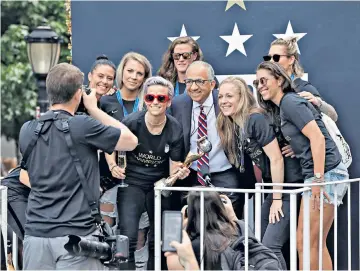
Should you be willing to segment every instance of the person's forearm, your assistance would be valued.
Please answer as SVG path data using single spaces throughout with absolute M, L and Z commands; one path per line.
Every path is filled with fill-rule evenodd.
M 282 157 L 280 158 L 278 158 L 271 160 L 270 161 L 271 172 L 272 180 L 273 183 L 283 183 L 284 181 L 284 162 Z M 278 199 L 282 198 L 282 194 L 280 193 L 274 193 L 272 197 Z M 281 190 L 284 188 L 281 186 L 274 186 L 274 189 L 277 190 Z
M 185 267 L 184 265 L 185 270 L 200 270 L 198 263 L 194 255 L 194 259 L 188 262 L 186 262 Z
M 321 104 L 319 108 L 320 108 L 321 112 L 322 112 L 331 118 L 332 120 L 336 122 L 338 119 L 338 115 L 334 107 L 331 105 L 322 100 L 321 99 Z
M 111 126 L 122 130 L 124 129 L 128 129 L 125 125 L 115 119 L 104 112 L 100 109 L 96 107 L 97 108 L 95 108 L 88 109 L 90 116 L 99 121 L 103 124 L 107 126 Z
M 324 174 L 325 156 L 325 140 L 324 136 L 317 136 L 315 137 L 310 139 L 310 143 L 312 155 L 314 166 L 314 174 L 319 173 Z
M 21 169 L 20 172 L 19 181 L 23 184 L 30 188 L 31 188 L 31 186 L 28 173 L 26 170 Z
M 115 152 L 111 153 L 113 154 L 109 154 L 105 153 L 105 158 L 108 165 L 110 172 L 111 170 L 111 168 L 116 165 L 116 163 Z

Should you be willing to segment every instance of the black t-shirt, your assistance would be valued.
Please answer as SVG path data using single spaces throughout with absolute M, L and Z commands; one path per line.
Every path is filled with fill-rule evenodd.
M 237 147 L 242 144 L 244 145 L 245 152 L 249 155 L 252 160 L 261 170 L 263 178 L 270 178 L 271 174 L 269 166 L 269 161 L 267 157 L 262 148 L 270 143 L 275 139 L 275 135 L 273 130 L 268 119 L 264 114 L 258 113 L 252 113 L 246 123 L 246 128 L 245 126 L 244 132 L 239 131 L 235 134 L 237 141 Z
M 301 131 L 310 121 L 315 120 L 325 138 L 326 147 L 325 168 L 325 172 L 326 172 L 336 167 L 341 161 L 341 157 L 336 145 L 329 134 L 321 118 L 321 115 L 310 102 L 294 93 L 288 93 L 282 97 L 280 104 L 281 129 L 285 138 L 290 144 L 296 156 L 300 161 L 303 177 L 306 179 L 314 176 L 314 168 L 312 154 L 309 140 Z
M 124 112 L 123 108 L 120 103 L 119 103 L 115 92 L 114 94 L 110 95 L 105 95 L 101 97 L 100 102 L 100 108 L 106 113 L 114 118 L 119 121 L 122 121 L 124 117 Z M 113 178 L 108 166 L 105 156 L 103 152 L 101 152 L 99 156 L 99 161 L 100 175 L 103 177 Z M 122 99 L 124 107 L 129 114 L 133 112 L 133 108 L 135 103 L 135 101 L 129 101 Z
M 287 157 L 283 157 L 284 161 L 284 182 L 289 183 L 298 183 L 303 182 L 303 177 L 302 170 L 299 159 L 295 158 Z M 286 145 L 290 145 L 284 137 L 281 131 L 280 109 L 279 111 L 275 113 L 274 119 L 272 120 L 272 124 L 277 140 L 281 149 Z M 308 82 L 301 79 L 301 78 L 297 78 L 292 82 L 295 86 L 294 90 L 298 93 L 299 92 L 306 91 L 311 93 L 317 97 L 321 97 L 317 89 L 312 85 Z
M 141 186 L 145 188 L 148 188 L 153 186 L 155 182 L 162 178 L 169 176 L 169 158 L 173 161 L 183 161 L 184 155 L 183 135 L 181 126 L 176 119 L 169 115 L 167 115 L 167 120 L 162 132 L 160 135 L 153 135 L 149 132 L 145 123 L 145 112 L 141 111 L 129 115 L 123 119 L 123 123 L 138 137 L 138 146 L 132 151 L 127 153 L 126 182 L 130 184 Z
M 102 96 L 100 100 L 100 108 L 109 115 L 118 120 L 118 121 L 122 121 L 124 117 L 124 111 L 122 106 L 119 102 L 117 98 L 116 93 L 113 93 L 115 94 Z M 122 99 L 123 104 L 125 108 L 128 113 L 129 114 L 133 112 L 133 108 L 135 103 L 135 101 L 129 101 Z
M 8 187 L 8 202 L 10 202 L 19 199 L 23 200 L 27 200 L 28 197 L 30 192 L 30 188 L 20 182 L 19 178 L 20 176 L 20 170 L 21 170 L 20 166 L 19 166 L 14 169 L 3 179 L 2 179 L 0 184 L 4 186 Z
M 296 78 L 293 82 L 295 92 L 297 93 L 299 92 L 306 91 L 312 93 L 314 96 L 321 97 L 319 92 L 318 91 L 310 82 L 303 80 L 300 78 Z
M 56 128 L 55 123 L 45 122 L 42 132 L 25 165 L 30 178 L 31 190 L 29 196 L 26 217 L 25 234 L 35 236 L 48 238 L 64 236 L 71 234 L 83 236 L 89 234 L 95 230 L 95 221 L 91 215 L 91 211 L 72 158 L 65 140 L 64 133 Z M 120 130 L 109 126 L 105 126 L 98 121 L 86 115 L 78 115 L 72 116 L 65 111 L 58 110 L 61 119 L 65 115 L 69 115 L 69 130 L 77 156 L 80 160 L 91 193 L 98 200 L 100 196 L 100 180 L 97 151 L 99 149 L 109 153 L 113 152 L 120 135 Z M 19 140 L 21 153 L 23 154 L 34 134 L 38 121 L 34 120 L 25 123 L 21 128 Z

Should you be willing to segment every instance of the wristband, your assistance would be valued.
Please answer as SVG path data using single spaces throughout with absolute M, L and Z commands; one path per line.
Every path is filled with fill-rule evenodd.
M 276 199 L 278 198 L 273 198 L 273 200 L 282 200 L 282 198 Z
M 114 165 L 110 168 L 110 173 L 117 165 L 116 164 Z

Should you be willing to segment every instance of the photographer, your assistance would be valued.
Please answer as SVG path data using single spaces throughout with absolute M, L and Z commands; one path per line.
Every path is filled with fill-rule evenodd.
M 89 240 L 98 240 L 93 235 L 97 234 L 95 219 L 91 211 L 95 209 L 91 206 L 86 196 L 91 193 L 98 200 L 100 195 L 99 185 L 98 149 L 111 153 L 115 150 L 122 150 L 129 151 L 134 149 L 138 142 L 136 137 L 125 126 L 97 108 L 96 92 L 92 91 L 89 95 L 85 94 L 81 88 L 85 75 L 76 67 L 65 62 L 54 66 L 47 75 L 46 86 L 51 108 L 40 119 L 26 122 L 21 129 L 19 138 L 20 148 L 23 158 L 20 180 L 31 186 L 26 214 L 24 249 L 24 270 L 57 269 L 104 269 L 102 265 L 98 259 L 70 255 L 63 247 L 68 240 L 68 235 L 76 235 Z M 74 115 L 82 98 L 90 115 Z M 79 176 L 79 165 L 85 176 L 85 180 Z M 92 191 L 84 191 L 84 184 Z M 75 159 L 74 151 L 79 159 Z M 98 201 L 93 204 L 98 205 Z

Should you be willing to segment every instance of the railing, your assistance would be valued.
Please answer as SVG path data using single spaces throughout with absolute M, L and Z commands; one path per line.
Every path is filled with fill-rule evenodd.
M 335 185 L 334 194 L 334 257 L 334 270 L 338 271 L 338 223 L 337 192 L 336 185 L 347 183 L 347 222 L 348 230 L 347 228 L 348 262 L 348 270 L 351 270 L 352 257 L 351 236 L 351 183 L 359 182 L 359 197 L 360 195 L 360 178 L 352 179 L 332 182 L 299 184 L 276 184 L 276 186 L 291 187 L 302 187 L 321 186 L 320 201 L 320 217 L 319 230 L 320 234 L 319 239 L 319 270 L 322 270 L 323 258 L 322 260 L 323 252 L 323 217 L 324 209 L 323 201 L 324 203 L 323 187 L 330 184 Z M 303 231 L 303 270 L 310 270 L 310 255 L 309 238 L 305 238 L 310 235 L 310 208 L 309 203 L 311 190 L 304 192 L 303 199 L 304 206 L 303 225 L 304 226 Z M 261 234 L 261 207 L 255 210 L 255 233 L 257 238 L 259 238 Z M 261 187 L 273 186 L 273 183 L 256 183 L 256 190 L 261 190 Z M 255 196 L 256 206 L 261 205 L 261 199 L 257 193 Z M 360 200 L 357 199 L 358 203 L 359 213 L 358 219 L 359 231 L 360 231 Z M 290 238 L 296 240 L 296 230 L 294 234 L 291 230 L 290 234 Z M 359 240 L 358 244 L 360 252 L 360 233 L 359 233 Z M 292 208 L 290 213 L 296 213 L 296 207 L 294 211 Z M 360 264 L 360 254 L 359 252 L 359 266 Z
M 7 258 L 7 246 L 8 236 L 7 232 L 8 218 L 7 216 L 8 212 L 7 203 L 8 205 L 7 194 L 7 187 L 3 186 L 0 185 L 0 200 L 1 206 L 0 211 L 1 209 L 0 217 L 1 225 L 0 232 L 3 236 L 4 243 L 4 247 L 0 249 L 0 251 L 3 249 L 6 260 L 6 264 L 8 271 L 9 269 Z M 18 242 L 16 234 L 13 231 L 12 242 L 12 260 L 14 269 L 17 270 L 18 268 Z M 0 252 L 0 261 L 2 256 Z
M 199 191 L 201 196 L 200 201 L 201 206 L 200 210 L 200 259 L 203 259 L 203 254 L 204 250 L 203 246 L 204 230 L 204 213 L 203 209 L 204 205 L 204 192 L 212 191 L 228 193 L 230 192 L 237 193 L 244 193 L 245 195 L 244 217 L 245 227 L 245 270 L 247 271 L 249 262 L 248 254 L 249 250 L 248 245 L 248 240 L 249 232 L 248 234 L 249 222 L 249 193 L 255 193 L 261 201 L 261 195 L 263 193 L 277 193 L 290 194 L 290 207 L 296 214 L 297 194 L 310 191 L 310 188 L 302 188 L 291 190 L 281 190 L 259 189 L 238 189 L 216 188 L 209 188 L 195 187 L 191 188 L 185 187 L 169 187 L 157 188 L 156 186 L 155 191 L 155 266 L 155 270 L 161 270 L 161 217 L 161 190 L 176 191 Z M 291 270 L 296 270 L 297 255 L 296 254 L 296 238 L 290 239 L 291 261 Z M 290 223 L 290 228 L 291 234 L 296 234 L 297 216 L 291 216 Z M 204 270 L 204 261 L 201 261 L 200 266 L 201 270 Z M 255 210 L 261 209 L 261 202 L 260 205 L 256 206 Z M 259 235 L 257 237 L 260 241 Z
M 276 186 L 291 187 L 296 188 L 291 190 L 282 190 L 262 189 L 262 187 L 273 186 L 273 183 L 257 183 L 255 189 L 238 189 L 216 188 L 206 188 L 196 187 L 192 188 L 184 187 L 173 187 L 155 188 L 155 270 L 161 270 L 161 190 L 176 191 L 199 191 L 201 194 L 200 205 L 201 203 L 200 224 L 201 228 L 200 235 L 200 258 L 202 259 L 204 249 L 203 245 L 204 231 L 204 192 L 211 191 L 229 193 L 229 192 L 245 194 L 244 218 L 245 224 L 245 270 L 248 270 L 248 231 L 249 225 L 253 224 L 252 217 L 249 211 L 253 201 L 249 199 L 249 194 L 255 194 L 255 235 L 258 240 L 261 240 L 261 215 L 262 195 L 265 193 L 277 193 L 290 194 L 290 214 L 297 214 L 297 194 L 303 193 L 304 212 L 303 221 L 304 226 L 303 231 L 303 236 L 306 237 L 310 235 L 310 222 L 309 215 L 310 209 L 309 202 L 310 198 L 311 186 L 324 186 L 330 184 L 335 185 L 348 183 L 347 199 L 348 205 L 347 209 L 348 229 L 347 239 L 348 251 L 348 270 L 351 270 L 351 254 L 352 250 L 351 243 L 351 183 L 359 182 L 359 196 L 360 194 L 360 178 L 341 181 L 311 184 L 276 184 Z M 1 224 L 1 230 L 4 240 L 4 251 L 7 252 L 7 242 L 8 238 L 7 231 L 8 214 L 7 205 L 7 187 L 0 186 L 1 198 L 1 214 L 0 218 Z M 297 215 L 291 215 L 290 220 L 290 270 L 297 270 L 296 232 L 297 226 Z M 334 207 L 334 271 L 338 270 L 338 249 L 337 245 L 338 237 L 338 209 Z M 319 270 L 322 270 L 322 245 L 324 241 L 322 232 L 323 224 L 323 201 L 324 197 L 321 192 L 320 211 L 320 216 L 319 261 Z M 308 238 L 303 238 L 303 270 L 310 270 L 310 243 Z M 14 232 L 12 238 L 13 243 L 12 248 L 12 254 L 14 267 L 17 271 L 18 258 L 17 237 Z M 335 189 L 334 205 L 337 206 L 337 190 Z M 359 205 L 359 230 L 360 228 L 360 200 L 356 199 Z M 200 264 L 202 271 L 204 268 L 204 263 L 202 260 Z M 360 252 L 360 233 L 359 235 L 359 250 Z M 360 254 L 359 256 L 359 265 L 360 263 Z
M 347 183 L 348 187 L 347 193 L 348 205 L 347 211 L 348 223 L 348 232 L 347 236 L 348 246 L 348 270 L 351 270 L 351 254 L 352 250 L 351 245 L 351 183 L 359 182 L 359 196 L 360 194 L 360 178 L 333 182 L 332 182 L 328 182 L 312 184 L 276 184 L 276 186 L 291 187 L 295 188 L 291 190 L 278 190 L 262 189 L 262 187 L 275 186 L 271 183 L 257 183 L 255 189 L 237 189 L 215 188 L 204 188 L 198 187 L 194 188 L 182 187 L 169 187 L 155 188 L 155 270 L 161 270 L 161 190 L 176 191 L 199 191 L 201 196 L 200 201 L 201 206 L 200 219 L 200 259 L 203 259 L 204 217 L 204 192 L 208 191 L 241 193 L 245 193 L 244 219 L 245 223 L 245 270 L 248 270 L 248 226 L 253 221 L 249 221 L 249 193 L 255 193 L 255 237 L 261 241 L 261 216 L 262 194 L 267 193 L 277 193 L 290 194 L 290 214 L 296 214 L 290 216 L 290 270 L 297 270 L 297 250 L 296 246 L 297 214 L 297 194 L 303 193 L 302 197 L 304 206 L 303 219 L 303 270 L 310 270 L 310 242 L 309 238 L 310 234 L 310 203 L 311 186 L 321 186 L 321 193 L 324 185 L 336 185 Z M 323 234 L 324 194 L 320 193 L 320 223 L 319 227 L 320 231 L 319 246 L 319 270 L 322 270 L 323 258 L 322 260 Z M 334 207 L 334 271 L 338 270 L 338 259 L 337 261 L 338 249 L 337 245 L 338 237 L 338 220 L 338 208 Z M 335 193 L 334 198 L 334 205 L 337 206 L 337 189 L 334 189 Z M 359 229 L 360 227 L 360 202 L 357 198 L 359 206 Z M 204 261 L 201 261 L 200 266 L 201 270 L 204 270 Z M 360 233 L 359 235 L 359 252 L 360 250 Z M 359 256 L 359 265 L 360 263 L 360 254 Z

